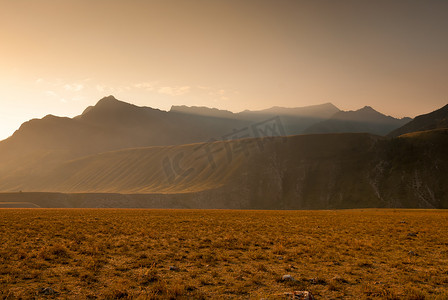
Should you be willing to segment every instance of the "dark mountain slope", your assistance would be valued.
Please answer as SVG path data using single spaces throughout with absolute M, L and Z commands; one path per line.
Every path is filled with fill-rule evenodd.
M 418 116 L 415 119 L 399 128 L 389 133 L 389 136 L 397 136 L 408 133 L 427 130 L 443 128 L 448 128 L 448 104 L 443 107 L 433 112 L 426 114 Z
M 441 130 L 408 135 L 393 139 L 387 139 L 367 134 L 334 134 L 291 136 L 286 138 L 254 139 L 163 147 L 138 148 L 111 152 L 91 156 L 60 164 L 47 173 L 22 177 L 0 179 L 0 191 L 37 191 L 71 193 L 98 193 L 105 196 L 99 197 L 101 205 L 105 205 L 108 194 L 128 194 L 114 197 L 111 205 L 121 207 L 173 207 L 228 208 L 295 209 L 320 209 L 374 207 L 397 207 L 448 208 L 448 154 L 445 150 L 448 145 L 448 131 Z M 93 198 L 89 198 L 90 204 L 94 203 Z M 21 201 L 31 202 L 26 198 Z

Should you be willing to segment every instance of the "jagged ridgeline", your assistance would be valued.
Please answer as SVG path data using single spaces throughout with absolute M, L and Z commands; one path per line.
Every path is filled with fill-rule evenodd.
M 44 207 L 135 207 L 313 209 L 386 207 L 447 208 L 448 130 L 442 129 L 411 133 L 395 137 L 385 137 L 369 133 L 353 133 L 299 134 L 312 126 L 319 127 L 328 119 L 326 128 L 336 119 L 341 120 L 341 112 L 331 104 L 293 109 L 273 108 L 267 111 L 234 113 L 203 108 L 173 107 L 170 112 L 135 106 L 107 97 L 81 115 L 72 119 L 51 116 L 27 122 L 10 138 L 0 143 L 1 166 L 0 171 L 0 201 Z M 374 116 L 379 114 L 369 107 L 359 111 L 362 115 Z M 382 131 L 386 122 L 397 124 L 388 117 L 381 117 Z M 291 136 L 291 127 L 301 131 Z M 349 116 L 350 122 L 360 119 Z M 370 125 L 374 124 L 371 117 L 368 121 Z

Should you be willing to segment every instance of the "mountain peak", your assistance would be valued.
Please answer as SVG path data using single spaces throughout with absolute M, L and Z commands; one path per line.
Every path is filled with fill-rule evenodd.
M 83 117 L 94 112 L 94 111 L 98 113 L 98 111 L 113 111 L 121 109 L 127 107 L 135 107 L 135 105 L 125 102 L 121 101 L 117 99 L 112 95 L 108 95 L 110 96 L 104 97 L 97 102 L 94 106 L 88 106 L 83 112 L 80 116 L 79 116 L 75 118 L 82 117 Z
M 101 101 L 103 100 L 104 101 L 108 100 L 113 101 L 113 100 L 120 101 L 113 96 L 114 95 L 110 95 L 105 97 L 104 97 L 101 99 L 99 100 Z
M 332 103 L 331 102 L 327 102 L 322 104 L 319 106 L 325 107 L 329 107 L 334 108 L 338 110 L 340 109 Z
M 370 106 L 365 106 L 357 111 L 362 112 L 371 112 L 380 113 L 374 109 Z
M 341 111 L 335 114 L 329 119 L 311 126 L 305 130 L 305 133 L 316 133 L 357 132 L 367 132 L 379 135 L 385 135 L 392 130 L 404 125 L 409 119 L 397 119 L 390 116 L 387 116 L 377 111 L 370 106 L 364 106 L 363 108 L 353 111 Z
M 122 105 L 124 104 L 129 106 L 129 105 L 133 106 L 132 104 L 118 100 L 113 95 L 109 95 L 109 96 L 103 98 L 99 100 L 95 106 L 95 107 L 109 105 L 107 106 L 116 105 Z

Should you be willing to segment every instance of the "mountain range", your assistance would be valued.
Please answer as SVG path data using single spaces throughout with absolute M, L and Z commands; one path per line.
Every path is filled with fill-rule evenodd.
M 293 135 L 307 133 L 353 132 L 364 132 L 376 134 L 385 134 L 409 122 L 409 118 L 397 119 L 386 116 L 370 108 L 364 108 L 357 111 L 343 112 L 330 103 L 319 105 L 297 108 L 286 108 L 276 107 L 259 111 L 245 111 L 238 113 L 202 107 L 173 106 L 169 112 L 147 107 L 140 107 L 117 100 L 112 95 L 102 99 L 94 106 L 89 107 L 80 115 L 74 118 L 67 118 L 48 115 L 41 119 L 34 119 L 25 123 L 9 138 L 0 144 L 0 148 L 15 148 L 14 152 L 31 151 L 46 149 L 53 149 L 63 150 L 73 155 L 85 155 L 104 151 L 146 146 L 178 145 L 206 141 L 213 139 L 234 139 L 248 136 L 233 134 L 241 129 L 274 118 L 278 118 L 283 135 Z
M 413 120 L 388 117 L 368 107 L 355 111 L 343 112 L 330 103 L 309 107 L 289 109 L 277 107 L 260 111 L 245 111 L 238 113 L 202 107 L 173 106 L 169 112 L 131 105 L 108 96 L 75 118 L 49 116 L 24 123 L 10 138 L 0 142 L 0 193 L 0 203 L 28 203 L 32 206 L 53 207 L 174 207 L 209 208 L 309 209 L 367 207 L 419 207 L 448 208 L 446 172 L 448 159 L 445 149 L 448 141 L 448 133 L 441 120 L 448 115 L 447 106 L 429 115 L 417 117 Z M 397 137 L 396 131 L 406 133 Z
M 411 121 L 411 118 L 407 118 L 397 119 L 390 116 L 387 116 L 378 112 L 368 105 L 358 111 L 338 111 L 330 118 L 312 125 L 305 130 L 304 133 L 312 134 L 319 133 L 336 133 L 359 132 L 365 132 L 380 135 L 386 135 L 391 132 L 394 128 L 398 128 Z

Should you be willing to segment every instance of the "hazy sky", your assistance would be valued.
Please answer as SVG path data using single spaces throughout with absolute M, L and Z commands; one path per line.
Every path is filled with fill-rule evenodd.
M 51 114 L 63 116 L 79 115 L 86 106 L 95 104 L 101 97 L 113 94 L 119 99 L 139 105 L 168 110 L 171 105 L 200 105 L 236 111 L 260 109 L 276 106 L 294 107 L 331 102 L 342 109 L 351 110 L 369 105 L 384 113 L 398 117 L 427 113 L 448 103 L 448 0 L 436 0 L 307 1 L 293 0 L 176 0 L 0 0 L 0 138 L 6 138 L 26 120 Z

